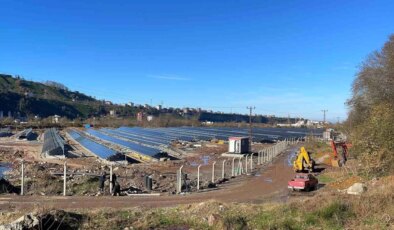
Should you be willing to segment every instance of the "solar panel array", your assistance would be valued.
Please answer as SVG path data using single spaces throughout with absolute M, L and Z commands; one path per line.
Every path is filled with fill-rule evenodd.
M 92 140 L 84 136 L 80 133 L 74 130 L 68 130 L 67 132 L 73 139 L 91 152 L 103 159 L 109 159 L 115 155 L 117 154 L 117 152 Z
M 8 128 L 2 128 L 4 129 L 0 129 L 0 137 L 7 137 L 12 135 L 11 130 Z
M 47 156 L 64 156 L 64 142 L 63 140 L 60 136 L 55 128 L 50 128 L 52 129 L 47 129 L 44 134 L 44 142 L 42 150 L 42 153 L 46 155 Z
M 95 130 L 91 129 L 87 129 L 86 132 L 91 135 L 95 137 L 111 143 L 116 144 L 120 146 L 125 147 L 135 152 L 149 156 L 154 157 L 161 152 L 163 151 L 158 148 L 152 147 L 148 147 L 144 145 L 136 143 L 131 141 L 132 140 L 131 138 L 123 137 L 115 135 L 114 134 L 109 132 L 105 132 L 105 129 L 100 131 Z M 152 144 L 154 142 L 150 142 L 146 141 L 147 142 L 143 142 L 143 144 Z
M 214 139 L 223 140 L 228 140 L 229 137 L 238 136 L 249 136 L 249 129 L 245 128 L 208 127 L 189 127 L 167 128 L 159 128 L 122 127 L 112 130 L 108 129 L 104 129 L 101 131 L 116 135 L 120 135 L 126 138 L 138 140 L 143 143 L 151 144 L 153 142 L 156 144 L 162 144 L 167 145 L 176 140 L 181 141 L 187 141 L 210 140 Z M 308 135 L 321 135 L 322 131 L 320 130 L 305 129 L 299 128 L 300 129 L 288 128 L 290 129 L 282 128 L 253 128 L 253 140 L 256 142 L 283 140 L 287 138 L 302 138 Z
M 249 129 L 245 128 L 202 127 L 183 127 L 161 128 L 121 127 L 116 129 L 103 128 L 98 130 L 90 129 L 86 129 L 85 133 L 93 137 L 130 150 L 137 153 L 149 156 L 153 158 L 158 158 L 173 141 L 183 141 L 187 142 L 203 140 L 208 141 L 213 139 L 222 140 L 228 140 L 229 137 L 238 136 L 249 136 Z M 311 134 L 315 135 L 319 135 L 323 132 L 319 130 L 302 129 L 268 128 L 253 128 L 253 139 L 257 142 L 281 140 L 294 137 L 297 138 L 304 137 Z M 115 154 L 116 152 L 86 137 L 77 131 L 68 131 L 72 137 L 86 148 L 103 158 L 107 158 L 111 155 Z

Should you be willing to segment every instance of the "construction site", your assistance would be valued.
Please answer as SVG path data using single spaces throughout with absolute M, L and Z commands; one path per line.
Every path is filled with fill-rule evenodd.
M 100 129 L 86 128 L 82 129 L 70 128 L 63 130 L 50 129 L 42 130 L 27 129 L 19 132 L 13 133 L 8 130 L 3 130 L 3 136 L 0 140 L 0 146 L 2 153 L 3 175 L 13 187 L 9 191 L 17 191 L 21 195 L 27 195 L 52 196 L 56 195 L 73 196 L 79 195 L 90 196 L 98 196 L 113 195 L 113 188 L 116 182 L 120 188 L 119 195 L 126 196 L 156 196 L 186 194 L 196 192 L 217 190 L 220 184 L 225 184 L 229 181 L 238 177 L 254 174 L 260 169 L 272 163 L 277 157 L 297 144 L 305 141 L 309 138 L 318 138 L 323 134 L 318 130 L 306 130 L 262 129 L 200 128 L 185 127 L 177 128 L 165 128 L 151 129 L 122 127 L 117 129 L 104 128 Z M 107 176 L 104 181 L 105 186 L 100 193 L 99 186 L 104 174 Z M 249 143 L 251 133 L 253 142 Z M 112 181 L 114 174 L 117 179 Z
M 95 129 L 90 127 L 76 128 L 35 130 L 29 129 L 13 132 L 4 128 L 0 139 L 1 161 L 1 210 L 12 213 L 27 212 L 37 212 L 37 208 L 63 210 L 110 209 L 118 210 L 143 207 L 148 208 L 160 208 L 199 203 L 213 205 L 207 201 L 212 200 L 229 204 L 234 202 L 255 204 L 297 202 L 337 190 L 352 191 L 349 187 L 361 182 L 362 178 L 346 176 L 350 170 L 347 166 L 349 145 L 344 135 L 331 129 L 324 130 L 271 128 L 255 128 L 251 129 L 186 127 L 170 128 L 151 128 L 129 127 Z M 328 183 L 326 176 L 331 174 L 343 179 L 334 183 Z M 26 219 L 13 223 L 25 226 L 29 223 Z

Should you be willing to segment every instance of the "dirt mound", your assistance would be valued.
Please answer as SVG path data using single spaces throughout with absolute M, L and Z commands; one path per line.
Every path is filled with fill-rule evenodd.
M 363 182 L 362 178 L 357 176 L 352 176 L 352 177 L 342 180 L 338 181 L 328 184 L 328 187 L 335 189 L 342 190 L 346 189 L 350 187 L 356 183 L 358 183 Z

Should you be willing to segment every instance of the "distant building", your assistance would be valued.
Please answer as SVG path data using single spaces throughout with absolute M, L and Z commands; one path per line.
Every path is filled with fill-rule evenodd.
M 230 137 L 229 140 L 229 152 L 232 153 L 240 154 L 249 153 L 249 138 L 247 137 Z
M 137 121 L 142 122 L 143 120 L 144 115 L 143 112 L 139 112 L 138 114 L 137 112 Z
M 110 101 L 105 101 L 105 104 L 107 105 L 111 105 L 114 104 Z
M 116 115 L 116 111 L 114 110 L 110 110 L 110 115 L 111 117 L 115 117 Z
M 148 123 L 149 122 L 153 121 L 154 117 L 152 115 L 148 115 L 147 118 Z
M 158 110 L 162 110 L 162 105 L 157 105 L 156 108 Z
M 34 97 L 34 94 L 31 92 L 27 91 L 24 93 L 25 97 L 30 97 L 28 98 Z
M 60 120 L 61 116 L 58 115 L 54 115 L 52 118 L 52 123 L 58 124 Z
M 127 105 L 131 107 L 135 106 L 134 105 L 134 103 L 130 102 L 128 102 Z

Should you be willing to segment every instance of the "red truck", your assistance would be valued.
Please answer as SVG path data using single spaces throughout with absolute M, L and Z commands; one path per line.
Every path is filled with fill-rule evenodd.
M 318 179 L 311 174 L 305 173 L 297 173 L 294 178 L 290 181 L 288 183 L 288 188 L 293 191 L 296 190 L 300 190 L 307 191 L 316 190 L 319 182 L 318 183 Z

